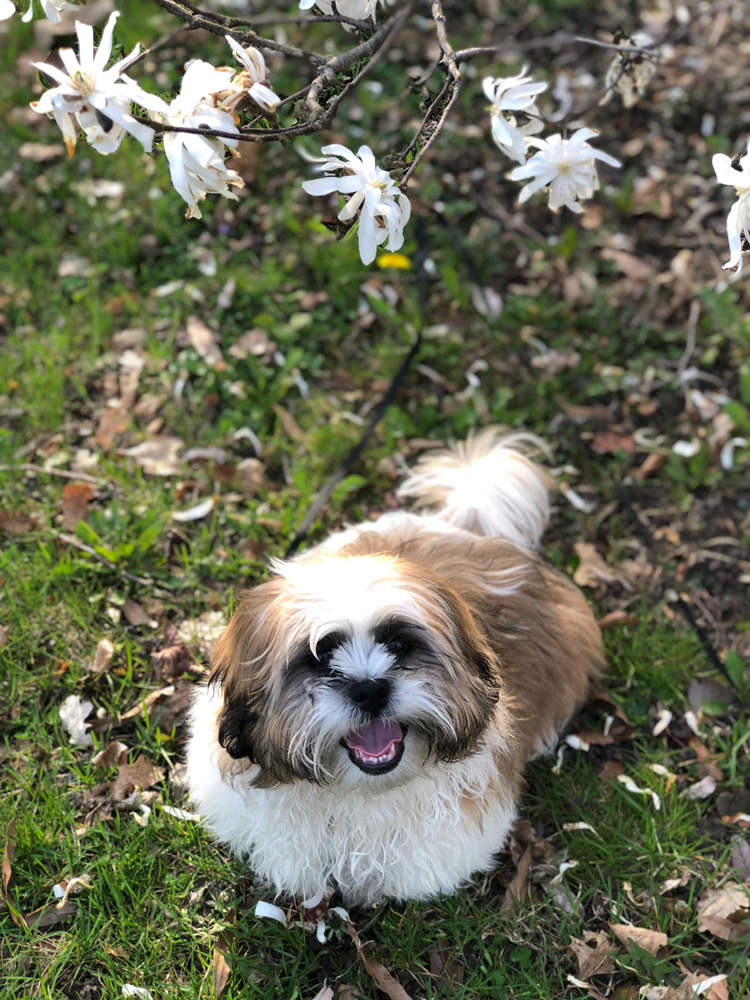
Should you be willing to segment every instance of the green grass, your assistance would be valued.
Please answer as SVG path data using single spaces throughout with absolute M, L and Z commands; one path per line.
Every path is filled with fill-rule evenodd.
M 413 370 L 351 476 L 339 486 L 310 534 L 312 541 L 349 519 L 367 518 L 391 504 L 402 460 L 414 458 L 422 438 L 445 440 L 487 423 L 527 428 L 551 439 L 562 478 L 598 502 L 590 515 L 560 499 L 544 552 L 565 573 L 576 570 L 575 540 L 595 541 L 613 567 L 636 554 L 633 523 L 619 501 L 619 488 L 646 453 L 599 455 L 590 448 L 604 408 L 629 431 L 646 426 L 670 443 L 694 432 L 675 371 L 686 341 L 682 313 L 674 314 L 670 286 L 653 291 L 652 309 L 622 292 L 616 267 L 600 256 L 602 233 L 660 247 L 665 232 L 631 212 L 632 192 L 601 190 L 602 228 L 585 230 L 533 203 L 525 217 L 553 243 L 520 237 L 483 212 L 483 187 L 470 176 L 481 165 L 498 197 L 513 202 L 490 147 L 451 133 L 420 173 L 418 190 L 432 272 L 421 309 L 416 273 L 362 267 L 351 239 L 338 243 L 317 219 L 320 208 L 298 187 L 306 170 L 290 149 L 256 150 L 241 202 L 205 203 L 203 223 L 186 221 L 162 160 L 127 142 L 115 158 L 96 157 L 80 144 L 74 159 L 40 164 L 17 155 L 22 142 L 58 142 L 54 125 L 12 114 L 34 96 L 14 61 L 32 45 L 31 28 L 15 26 L 0 57 L 0 157 L 18 176 L 0 196 L 6 233 L 0 257 L 0 506 L 4 518 L 33 517 L 29 530 L 1 535 L 0 623 L 9 633 L 0 664 L 0 833 L 14 819 L 18 836 L 11 891 L 24 914 L 49 903 L 56 882 L 87 873 L 92 886 L 76 897 L 77 913 L 61 929 L 24 931 L 0 908 L 0 977 L 5 997 L 116 999 L 127 982 L 152 989 L 155 998 L 212 996 L 211 959 L 220 933 L 231 928 L 230 982 L 223 996 L 311 1000 L 324 981 L 354 984 L 365 998 L 378 996 L 344 929 L 334 924 L 323 948 L 300 928 L 253 918 L 255 900 L 273 895 L 197 826 L 155 811 L 144 829 L 126 811 L 81 833 L 88 791 L 117 773 L 91 768 L 91 752 L 71 749 L 57 715 L 65 696 L 78 692 L 109 717 L 121 714 L 158 686 L 151 657 L 164 633 L 110 616 L 129 597 L 146 605 L 158 589 L 157 619 L 179 623 L 215 609 L 230 612 L 237 592 L 263 579 L 267 558 L 283 553 L 322 483 L 360 436 L 364 422 L 421 326 L 426 336 L 418 360 L 439 377 Z M 666 586 L 727 601 L 738 582 L 662 544 L 651 557 L 663 573 L 640 593 L 615 586 L 594 594 L 600 613 L 625 606 L 638 622 L 609 631 L 606 686 L 635 726 L 635 740 L 583 754 L 568 750 L 558 776 L 551 758 L 530 764 L 522 811 L 553 851 L 531 867 L 531 896 L 510 919 L 499 910 L 513 864 L 502 854 L 496 872 L 446 899 L 352 914 L 368 949 L 417 997 L 552 999 L 583 996 L 565 977 L 578 971 L 564 949 L 571 937 L 618 922 L 663 929 L 670 938 L 666 960 L 619 955 L 613 985 L 630 1000 L 641 986 L 680 982 L 679 964 L 729 976 L 732 997 L 750 992 L 743 942 L 724 943 L 697 929 L 696 899 L 728 876 L 731 831 L 719 823 L 713 799 L 692 803 L 647 767 L 659 762 L 693 782 L 699 766 L 682 760 L 680 742 L 646 735 L 657 701 L 680 715 L 691 679 L 711 675 L 704 651 L 664 596 Z M 92 438 L 119 364 L 110 337 L 132 326 L 146 330 L 139 397 L 157 396 L 164 430 L 192 446 L 221 446 L 232 465 L 255 453 L 235 432 L 249 426 L 263 443 L 264 476 L 255 496 L 219 482 L 210 463 L 164 479 L 144 474 L 121 450 L 146 438 L 148 418 L 137 416 L 108 451 Z M 673 455 L 653 480 L 625 485 L 653 528 L 673 526 L 697 547 L 735 523 L 738 548 L 748 542 L 746 457 L 728 474 L 706 449 L 690 463 Z M 750 430 L 750 347 L 742 282 L 719 293 L 704 278 L 695 362 L 725 386 L 739 431 Z M 382 99 L 362 92 L 360 117 L 338 119 L 339 135 L 378 132 L 384 149 L 404 143 L 418 97 L 396 115 L 398 86 L 385 61 L 372 75 L 386 87 Z M 704 718 L 702 738 L 723 773 L 720 790 L 736 794 L 750 784 L 746 714 L 735 710 Z M 113 569 L 59 538 L 63 471 L 81 447 L 98 454 L 89 522 L 67 532 L 106 556 Z M 146 713 L 113 733 L 168 771 L 161 800 L 183 805 L 168 777 L 182 753 L 183 732 Z M 228 366 L 209 369 L 183 336 L 190 314 L 215 328 Z M 139 0 L 122 20 L 124 48 L 163 32 L 161 17 Z M 637 783 L 662 794 L 663 809 L 596 774 L 609 755 L 621 761 Z M 236 359 L 228 348 L 253 327 L 264 329 L 283 357 Z M 504 291 L 502 318 L 489 324 L 471 306 L 471 285 L 479 280 Z M 90 207 L 78 185 L 91 177 L 122 181 L 124 197 Z M 581 355 L 578 362 L 553 374 L 533 365 L 537 343 Z M 435 946 L 461 964 L 463 980 L 444 989 L 429 972 Z M 544 23 L 578 29 L 579 4 L 544 2 Z M 94 678 L 85 666 L 102 636 L 115 644 L 114 669 Z M 563 280 L 581 269 L 596 277 L 597 288 L 579 303 L 567 301 Z M 210 517 L 178 526 L 171 513 L 217 492 Z M 62 253 L 84 255 L 93 265 L 89 277 L 57 276 Z M 650 381 L 657 416 L 640 419 L 632 393 Z M 750 615 L 733 604 L 715 641 L 749 625 Z M 486 112 L 465 87 L 460 115 L 478 123 Z M 554 897 L 548 885 L 563 860 L 577 860 Z M 237 282 L 231 309 L 220 309 L 216 298 L 229 278 Z M 662 896 L 663 880 L 690 872 L 686 886 Z M 695 141 L 696 169 L 710 174 L 709 152 Z M 393 286 L 398 305 L 371 294 L 378 283 Z M 200 271 L 200 252 L 216 257 L 216 275 Z M 462 395 L 473 362 L 482 388 Z M 588 711 L 582 725 L 602 729 L 604 713 Z M 203 40 L 192 54 L 215 58 L 215 42 Z M 44 474 L 19 468 L 51 459 L 58 464 Z M 413 260 L 418 249 L 413 225 L 403 251 Z M 278 407 L 291 415 L 301 431 L 291 436 Z M 294 73 L 286 66 L 278 86 L 294 89 Z M 176 279 L 184 284 L 167 296 L 153 293 Z M 366 308 L 375 315 L 368 327 L 354 327 Z M 600 833 L 562 829 L 578 820 Z M 629 138 L 639 121 L 632 117 L 619 130 Z M 659 264 L 668 272 L 671 247 Z

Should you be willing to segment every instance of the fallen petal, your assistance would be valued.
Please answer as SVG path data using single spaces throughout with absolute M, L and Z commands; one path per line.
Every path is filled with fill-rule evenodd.
M 258 901 L 254 912 L 256 917 L 273 919 L 287 926 L 287 918 L 285 912 L 278 906 L 262 901 Z

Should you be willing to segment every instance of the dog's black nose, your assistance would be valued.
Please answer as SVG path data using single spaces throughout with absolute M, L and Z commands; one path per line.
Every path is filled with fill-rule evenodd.
M 356 706 L 364 711 L 376 716 L 385 708 L 391 691 L 391 684 L 386 680 L 368 679 L 352 684 L 349 690 L 350 697 Z

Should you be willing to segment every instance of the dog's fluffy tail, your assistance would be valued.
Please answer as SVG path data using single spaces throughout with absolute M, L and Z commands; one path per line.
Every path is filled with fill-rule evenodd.
M 549 453 L 545 443 L 533 435 L 520 432 L 501 437 L 497 429 L 489 428 L 443 451 L 422 457 L 398 491 L 399 495 L 414 498 L 417 506 L 431 506 L 433 516 L 477 535 L 505 538 L 529 549 L 537 548 L 549 518 L 549 491 L 551 480 L 543 468 L 531 461 L 527 454 L 531 449 Z

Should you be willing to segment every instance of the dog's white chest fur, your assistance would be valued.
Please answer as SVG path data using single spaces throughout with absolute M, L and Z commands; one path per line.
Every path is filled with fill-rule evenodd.
M 423 775 L 379 791 L 378 779 L 365 776 L 359 786 L 343 788 L 298 781 L 269 789 L 250 787 L 253 771 L 222 778 L 218 760 L 221 750 L 215 742 L 213 698 L 204 690 L 195 706 L 188 762 L 192 799 L 214 834 L 240 856 L 246 856 L 252 869 L 261 877 L 305 899 L 322 888 L 338 885 L 347 904 L 368 904 L 384 896 L 425 899 L 452 891 L 478 871 L 491 870 L 495 853 L 503 847 L 516 815 L 511 789 L 497 782 L 497 758 L 487 746 L 459 763 L 429 767 Z

